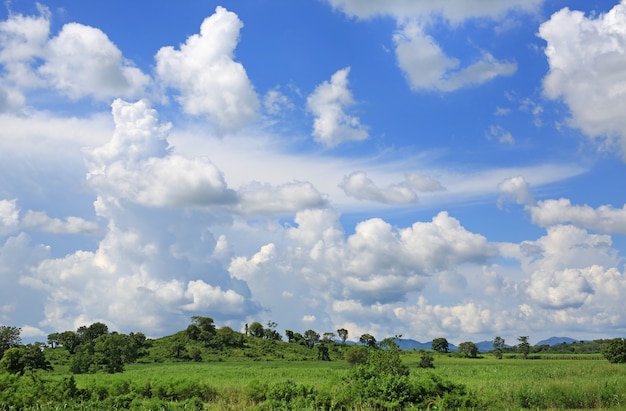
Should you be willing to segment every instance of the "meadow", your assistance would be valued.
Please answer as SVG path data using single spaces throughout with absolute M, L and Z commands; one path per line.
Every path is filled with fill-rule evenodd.
M 58 367 L 46 377 L 57 382 L 59 389 L 72 390 L 84 393 L 80 401 L 40 402 L 33 406 L 7 408 L 3 409 L 36 409 L 40 410 L 87 409 L 187 410 L 192 409 L 218 410 L 327 409 L 350 410 L 381 409 L 470 409 L 493 410 L 597 409 L 614 410 L 626 409 L 626 369 L 624 365 L 611 364 L 597 355 L 546 355 L 526 360 L 512 356 L 499 359 L 486 354 L 481 358 L 462 358 L 453 355 L 435 354 L 434 369 L 418 368 L 422 353 L 415 351 L 400 352 L 401 361 L 410 371 L 409 380 L 430 384 L 444 384 L 448 381 L 466 389 L 452 397 L 447 394 L 433 395 L 416 406 L 390 402 L 380 403 L 349 401 L 343 391 L 354 383 L 350 378 L 354 367 L 344 361 L 307 361 L 230 359 L 207 362 L 131 363 L 123 373 L 113 374 L 100 373 L 74 375 L 72 383 L 63 367 Z M 350 391 L 353 396 L 359 391 Z

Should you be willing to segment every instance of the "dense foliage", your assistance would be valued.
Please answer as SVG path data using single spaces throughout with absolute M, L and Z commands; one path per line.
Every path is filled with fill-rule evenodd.
M 626 339 L 617 338 L 610 341 L 606 346 L 604 350 L 604 354 L 608 361 L 612 363 L 626 363 Z

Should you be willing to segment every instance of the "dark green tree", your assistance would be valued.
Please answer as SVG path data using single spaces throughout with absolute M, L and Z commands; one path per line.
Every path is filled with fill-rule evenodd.
M 376 341 L 375 337 L 370 334 L 366 333 L 367 334 L 362 334 L 359 340 L 361 344 L 362 344 L 369 347 L 375 347 L 376 345 Z
M 21 328 L 17 327 L 0 325 L 0 357 L 1 359 L 5 351 L 11 348 L 19 346 L 21 343 L 21 338 L 20 336 L 21 332 Z
M 287 337 L 287 341 L 290 343 L 296 342 L 294 340 L 294 335 L 295 335 L 294 331 L 290 330 L 285 330 L 285 336 Z
M 611 363 L 626 363 L 626 339 L 620 338 L 616 338 L 611 340 L 610 340 L 603 350 L 603 353 L 606 359 Z
M 5 351 L 4 355 L 0 361 L 0 368 L 4 369 L 10 373 L 23 375 L 26 370 L 33 371 L 36 369 L 49 370 L 53 369 L 49 361 L 47 361 L 43 352 L 41 345 L 37 344 L 31 344 L 24 346 L 18 346 L 12 347 Z
M 47 342 L 53 350 L 55 348 L 59 345 L 59 338 L 60 334 L 56 332 L 48 335 L 47 340 Z
M 476 358 L 478 354 L 478 348 L 475 343 L 468 341 L 467 342 L 463 342 L 459 345 L 458 350 L 458 352 L 469 358 Z
M 344 357 L 347 362 L 352 365 L 361 365 L 365 364 L 367 359 L 367 355 L 369 350 L 365 347 L 354 345 L 348 348 Z
M 277 323 L 272 321 L 268 321 L 267 326 L 268 327 L 263 330 L 263 337 L 270 340 L 274 340 L 278 341 L 282 340 L 282 337 L 278 331 L 276 331 Z
M 322 336 L 322 340 L 321 341 L 325 343 L 330 343 L 335 341 L 335 339 L 336 335 L 334 333 L 330 332 L 324 332 Z
M 306 331 L 305 332 L 303 336 L 304 341 L 307 347 L 312 348 L 318 343 L 320 339 L 320 334 L 315 331 L 311 329 L 310 329 Z
M 80 339 L 78 335 L 73 331 L 65 331 L 59 334 L 58 341 L 61 346 L 68 350 L 69 354 L 73 354 L 76 352 L 76 348 L 80 345 Z
M 345 344 L 348 337 L 348 330 L 344 328 L 341 328 L 337 330 L 337 334 L 341 340 L 343 345 L 344 344 Z
M 108 326 L 101 322 L 95 322 L 88 326 L 82 326 L 77 329 L 76 333 L 78 336 L 81 343 L 84 343 L 92 341 L 102 335 L 108 334 Z
M 328 348 L 326 343 L 322 343 L 317 346 L 318 352 L 318 360 L 327 361 L 331 361 Z
M 431 345 L 433 350 L 438 351 L 436 352 L 447 353 L 449 350 L 449 344 L 446 338 L 440 337 L 441 338 L 436 338 L 432 341 Z
M 498 359 L 502 359 L 503 355 L 503 350 L 505 346 L 505 341 L 502 337 L 498 336 L 496 336 L 493 341 L 493 347 L 495 351 L 495 354 Z
M 527 359 L 528 355 L 530 352 L 530 344 L 528 340 L 529 336 L 519 336 L 518 339 L 519 343 L 517 347 L 518 351 L 522 354 L 524 359 Z
M 254 322 L 249 325 L 248 330 L 249 334 L 254 337 L 260 338 L 264 337 L 264 332 L 265 332 L 264 328 L 261 323 L 257 322 Z
M 193 316 L 191 324 L 187 327 L 186 332 L 190 339 L 203 342 L 208 344 L 212 340 L 216 333 L 216 327 L 213 319 L 209 317 L 197 316 Z
M 95 353 L 94 358 L 96 361 L 96 365 L 110 373 L 124 372 L 124 362 L 125 358 L 124 354 L 127 350 L 128 340 L 125 335 L 114 333 L 110 334 L 104 334 L 100 336 L 94 341 L 95 345 L 94 349 Z

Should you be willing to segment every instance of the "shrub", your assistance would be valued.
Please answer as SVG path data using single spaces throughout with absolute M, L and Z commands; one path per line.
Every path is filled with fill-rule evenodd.
M 418 365 L 419 368 L 434 368 L 434 359 L 433 355 L 427 352 L 426 352 L 421 355 L 419 364 Z

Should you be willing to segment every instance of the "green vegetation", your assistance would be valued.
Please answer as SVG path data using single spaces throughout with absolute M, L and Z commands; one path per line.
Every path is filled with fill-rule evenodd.
M 543 347 L 504 347 L 504 340 L 494 340 L 494 352 L 478 354 L 474 343 L 468 342 L 461 353 L 446 353 L 441 343 L 438 351 L 400 351 L 396 339 L 388 338 L 376 343 L 373 336 L 363 334 L 361 345 L 345 344 L 346 329 L 321 334 L 309 329 L 302 334 L 287 330 L 285 334 L 290 342 L 281 341 L 275 323 L 252 323 L 243 334 L 226 327 L 218 328 L 209 317 L 194 317 L 186 330 L 152 341 L 140 333 L 121 334 L 109 331 L 105 324 L 99 323 L 73 331 L 51 334 L 45 347 L 41 344 L 22 345 L 14 329 L 4 334 L 11 337 L 0 361 L 0 410 L 70 410 L 115 409 L 156 410 L 362 410 L 509 409 L 626 409 L 626 376 L 624 365 L 612 363 L 626 360 L 626 342 L 621 339 L 561 345 L 549 348 Z M 585 344 L 595 344 L 596 353 L 585 353 Z

